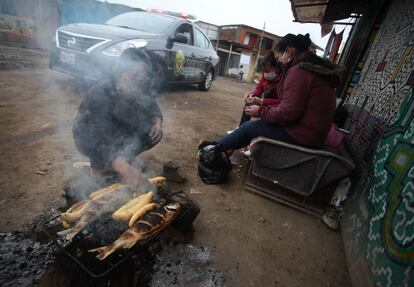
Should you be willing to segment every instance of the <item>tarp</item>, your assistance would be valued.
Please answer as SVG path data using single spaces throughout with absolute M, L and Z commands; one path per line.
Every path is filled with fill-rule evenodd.
M 322 23 L 323 17 L 325 13 L 327 6 L 328 1 L 318 0 L 290 0 L 292 6 L 292 10 L 295 20 L 299 22 L 305 22 Z

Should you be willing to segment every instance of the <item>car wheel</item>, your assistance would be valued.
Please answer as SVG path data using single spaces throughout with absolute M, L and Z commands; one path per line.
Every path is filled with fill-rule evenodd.
M 208 91 L 210 88 L 212 84 L 213 78 L 213 73 L 211 69 L 207 74 L 204 80 L 204 81 L 199 83 L 199 89 L 202 91 Z

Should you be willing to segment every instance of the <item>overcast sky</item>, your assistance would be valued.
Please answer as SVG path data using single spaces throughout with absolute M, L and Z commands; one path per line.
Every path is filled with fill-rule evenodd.
M 149 8 L 154 8 L 178 12 L 185 12 L 195 16 L 200 20 L 219 25 L 230 24 L 244 24 L 261 29 L 266 20 L 266 31 L 277 35 L 282 36 L 288 33 L 301 34 L 309 33 L 313 41 L 324 49 L 330 35 L 321 38 L 321 29 L 319 24 L 302 24 L 293 22 L 293 16 L 289 0 L 261 0 L 245 1 L 223 0 L 147 0 L 110 0 L 107 2 L 120 3 L 144 9 Z

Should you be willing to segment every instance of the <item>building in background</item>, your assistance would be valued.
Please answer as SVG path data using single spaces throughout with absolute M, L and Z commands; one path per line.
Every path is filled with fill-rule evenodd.
M 210 23 L 202 21 L 197 21 L 196 23 L 205 34 L 211 41 L 216 41 L 219 35 L 220 27 L 220 26 Z
M 338 61 L 348 69 L 342 88 L 338 90 L 338 94 L 350 113 L 345 128 L 351 131 L 351 136 L 347 138 L 346 143 L 357 165 L 352 181 L 352 193 L 348 196 L 342 220 L 342 234 L 353 286 L 414 286 L 414 20 L 414 0 L 374 0 L 364 1 L 346 0 L 315 3 L 311 0 L 291 0 L 293 12 L 297 21 L 319 23 L 331 27 L 337 21 L 353 17 L 351 32 Z
M 259 59 L 274 49 L 281 37 L 280 36 L 246 25 L 239 24 L 235 25 L 226 25 L 220 26 L 218 37 L 216 41 L 213 40 L 220 58 L 219 75 L 225 76 L 231 74 L 238 75 L 240 66 L 242 63 L 244 67 L 244 79 L 249 81 L 253 80 L 256 70 L 256 60 L 258 56 Z M 259 48 L 259 44 L 262 33 L 263 31 L 263 39 Z M 248 65 L 244 65 L 246 64 L 240 59 L 244 59 L 248 61 Z
M 0 42 L 24 47 L 40 47 L 44 48 L 51 40 L 59 23 L 59 15 L 58 2 L 55 0 L 40 0 L 36 1 L 26 0 L 0 0 Z
M 56 29 L 60 26 L 72 23 L 103 23 L 113 16 L 130 11 L 143 10 L 129 6 L 92 0 L 0 0 L 0 43 L 24 47 L 47 49 L 54 39 Z M 263 56 L 275 47 L 280 37 L 271 33 L 264 31 L 260 49 L 259 46 L 262 30 L 242 24 L 221 26 L 202 21 L 195 22 L 209 38 L 220 56 L 219 75 L 239 77 L 240 68 L 243 64 L 244 80 L 253 80 L 255 73 L 256 58 Z
M 93 0 L 0 0 L 0 43 L 25 47 L 32 47 L 46 49 L 54 37 L 56 29 L 62 25 L 79 22 L 88 23 L 102 23 L 114 16 L 122 13 L 138 9 L 123 5 Z

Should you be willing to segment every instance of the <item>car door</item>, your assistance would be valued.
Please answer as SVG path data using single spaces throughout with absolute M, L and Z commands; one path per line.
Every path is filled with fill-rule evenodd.
M 174 82 L 192 82 L 197 81 L 198 76 L 196 71 L 194 71 L 194 65 L 196 61 L 197 54 L 194 45 L 194 39 L 193 26 L 189 23 L 183 23 L 178 26 L 171 37 L 173 40 L 178 33 L 183 34 L 188 38 L 188 42 L 184 43 L 174 42 L 170 51 L 170 58 L 171 58 L 169 70 L 170 70 L 170 77 L 169 81 Z
M 207 71 L 209 67 L 210 62 L 212 59 L 210 48 L 211 43 L 208 39 L 200 29 L 196 27 L 194 27 L 195 43 L 195 45 L 197 49 L 197 61 L 199 62 L 198 66 L 199 70 L 199 81 L 203 81 L 206 76 Z

